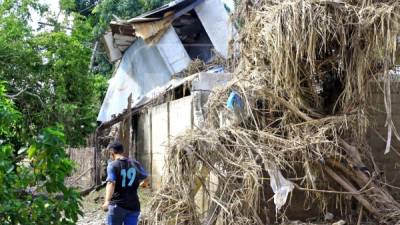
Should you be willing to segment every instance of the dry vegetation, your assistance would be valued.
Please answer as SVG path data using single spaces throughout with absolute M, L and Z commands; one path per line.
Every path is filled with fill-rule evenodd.
M 233 60 L 235 65 L 235 79 L 225 88 L 217 91 L 212 95 L 207 106 L 207 126 L 203 129 L 189 132 L 170 146 L 163 186 L 152 201 L 150 211 L 152 216 L 142 222 L 146 224 L 214 224 L 219 217 L 224 224 L 266 224 L 265 205 L 271 196 L 264 195 L 264 190 L 269 184 L 268 175 L 273 171 L 281 170 L 286 177 L 296 178 L 292 185 L 297 189 L 306 193 L 307 203 L 314 206 L 318 204 L 321 214 L 328 210 L 330 197 L 334 196 L 334 204 L 346 216 L 350 210 L 349 197 L 363 209 L 365 216 L 381 224 L 400 224 L 400 205 L 385 188 L 381 186 L 380 178 L 369 165 L 372 159 L 365 139 L 368 126 L 366 107 L 370 100 L 369 85 L 379 80 L 385 93 L 388 130 L 388 146 L 386 150 L 390 150 L 390 137 L 399 138 L 391 120 L 389 71 L 393 68 L 396 58 L 396 39 L 400 32 L 400 2 L 396 0 L 308 0 L 256 1 L 241 1 L 235 19 L 240 25 L 240 58 Z M 208 190 L 208 186 L 203 185 L 211 199 L 207 214 L 198 213 L 195 202 L 196 182 L 209 172 L 218 177 L 218 187 L 214 190 Z M 242 97 L 244 107 L 230 111 L 226 110 L 226 100 L 233 89 Z M 231 114 L 230 125 L 222 125 L 221 116 Z M 277 214 L 283 220 L 285 210 L 281 209 Z

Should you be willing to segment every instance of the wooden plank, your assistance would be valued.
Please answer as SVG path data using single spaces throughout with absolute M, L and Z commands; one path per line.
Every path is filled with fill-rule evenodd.
M 131 43 L 137 38 L 133 36 L 128 36 L 119 34 L 115 34 L 113 35 L 115 42 L 126 42 Z
M 118 23 L 114 21 L 113 20 L 110 24 L 110 27 L 113 34 L 117 34 L 129 36 L 134 36 L 135 30 L 132 25 L 128 24 L 124 24 Z
M 108 59 L 111 63 L 112 63 L 122 58 L 122 54 L 120 50 L 119 49 L 114 47 L 114 40 L 111 32 L 109 32 L 102 36 L 102 42 L 105 47 Z

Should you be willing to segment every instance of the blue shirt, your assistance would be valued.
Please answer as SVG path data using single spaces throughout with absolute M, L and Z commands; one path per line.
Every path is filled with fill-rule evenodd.
M 137 194 L 137 190 L 141 181 L 148 177 L 147 173 L 139 162 L 131 160 L 124 157 L 119 159 L 115 160 L 108 164 L 107 169 L 107 182 L 115 183 L 115 188 L 110 203 L 112 205 L 116 205 L 123 208 L 137 212 L 140 211 L 140 204 L 139 199 Z
M 127 160 L 129 161 L 136 166 L 137 174 L 138 176 L 139 174 L 139 178 L 141 181 L 147 178 L 148 177 L 148 173 L 147 172 L 144 168 L 138 161 L 134 160 Z M 107 170 L 107 177 L 106 181 L 109 182 L 116 182 L 117 177 L 116 172 L 113 168 L 114 168 L 112 164 L 113 161 L 112 161 L 108 163 Z

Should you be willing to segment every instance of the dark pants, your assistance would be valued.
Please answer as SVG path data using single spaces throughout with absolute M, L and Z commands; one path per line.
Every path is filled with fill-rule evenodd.
M 121 224 L 128 225 L 137 225 L 138 223 L 138 218 L 141 212 L 137 212 L 125 209 L 116 205 L 109 205 L 108 209 L 107 220 L 108 225 L 123 225 Z

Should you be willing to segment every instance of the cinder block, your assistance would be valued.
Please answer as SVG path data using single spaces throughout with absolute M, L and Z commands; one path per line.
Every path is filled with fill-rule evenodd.
M 152 128 L 152 142 L 151 144 L 153 153 L 165 153 L 166 149 L 168 146 L 168 103 L 166 103 L 152 108 L 151 113 L 152 120 L 151 124 Z
M 150 121 L 150 113 L 146 113 L 142 114 L 139 116 L 137 129 L 136 132 L 136 155 L 139 156 L 142 154 L 150 154 L 151 150 L 151 135 L 150 130 L 151 132 Z
M 192 96 L 188 96 L 188 97 L 183 98 L 173 101 L 169 103 L 170 111 L 169 115 L 170 123 L 170 138 L 174 138 L 182 134 L 187 130 L 192 128 Z
M 151 175 L 152 187 L 154 190 L 158 190 L 161 186 L 162 180 L 163 174 L 164 176 L 165 164 L 165 154 L 157 153 L 153 153 L 152 162 L 152 173 Z

